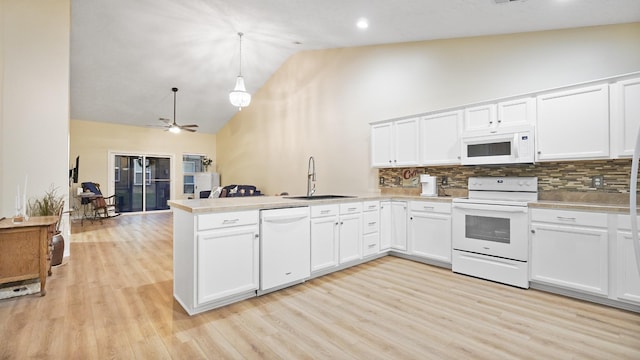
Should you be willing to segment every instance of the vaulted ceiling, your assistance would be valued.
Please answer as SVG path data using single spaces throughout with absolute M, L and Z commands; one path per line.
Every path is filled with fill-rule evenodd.
M 178 87 L 176 121 L 182 124 L 198 124 L 201 132 L 216 133 L 238 110 L 229 103 L 228 96 L 238 74 L 239 56 L 238 32 L 244 32 L 242 47 L 242 71 L 249 92 L 255 93 L 291 54 L 304 50 L 334 48 L 556 29 L 640 21 L 640 0 L 520 0 L 497 4 L 495 0 L 174 0 L 72 0 L 71 57 L 71 118 L 143 126 L 160 124 L 158 117 L 173 118 L 173 87 Z M 365 31 L 355 26 L 360 18 L 368 18 L 369 26 Z

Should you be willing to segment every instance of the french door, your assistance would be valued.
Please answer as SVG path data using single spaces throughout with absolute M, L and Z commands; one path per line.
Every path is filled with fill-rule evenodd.
M 171 158 L 159 156 L 120 154 L 114 154 L 113 183 L 119 212 L 143 212 L 169 209 L 167 202 L 170 198 L 171 182 Z

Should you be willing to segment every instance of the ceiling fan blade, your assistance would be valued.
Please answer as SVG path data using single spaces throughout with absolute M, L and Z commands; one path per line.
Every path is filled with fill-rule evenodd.
M 188 128 L 183 128 L 181 127 L 182 130 L 190 132 L 196 132 L 196 130 Z
M 157 120 L 159 120 L 168 124 L 169 124 L 173 121 L 172 120 L 165 118 L 160 118 Z
M 192 124 L 188 125 L 179 125 L 179 126 L 184 128 L 185 127 L 199 127 L 199 125 L 195 124 Z

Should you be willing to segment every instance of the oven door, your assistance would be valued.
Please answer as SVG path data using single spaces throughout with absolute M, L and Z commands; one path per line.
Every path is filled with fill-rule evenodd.
M 528 206 L 515 206 L 469 203 L 454 203 L 452 211 L 452 244 L 454 249 L 522 261 L 528 261 Z

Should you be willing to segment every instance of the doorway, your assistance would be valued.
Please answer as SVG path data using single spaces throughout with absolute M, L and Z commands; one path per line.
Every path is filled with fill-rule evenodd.
M 170 198 L 171 180 L 171 158 L 160 156 L 115 154 L 114 159 L 113 173 L 114 179 L 113 183 L 119 213 L 132 212 L 142 212 L 164 210 L 170 209 L 167 202 Z

